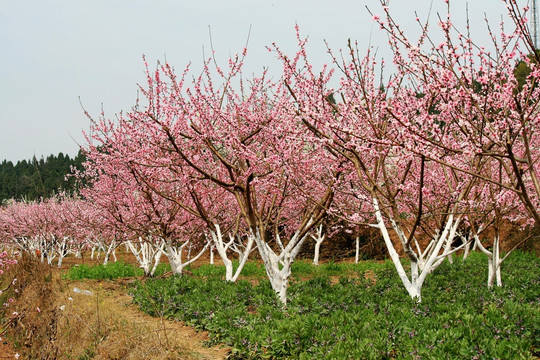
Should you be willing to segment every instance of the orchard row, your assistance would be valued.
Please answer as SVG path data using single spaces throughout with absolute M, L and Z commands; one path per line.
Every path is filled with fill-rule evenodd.
M 129 111 L 108 120 L 104 115 L 92 120 L 92 130 L 87 136 L 85 171 L 74 173 L 80 182 L 80 197 L 60 197 L 32 204 L 14 203 L 3 210 L 0 222 L 2 240 L 49 259 L 93 245 L 112 251 L 121 242 L 130 247 L 149 276 L 164 252 L 176 274 L 183 272 L 185 252 L 200 253 L 210 246 L 216 250 L 226 267 L 226 280 L 235 281 L 251 252 L 257 251 L 273 288 L 284 304 L 292 265 L 305 242 L 315 238 L 318 244 L 344 226 L 356 231 L 365 226 L 377 228 L 409 296 L 421 300 L 421 288 L 427 276 L 455 251 L 477 247 L 488 256 L 489 269 L 488 285 L 501 284 L 500 227 L 509 222 L 524 228 L 539 227 L 540 87 L 539 54 L 534 50 L 523 12 L 514 1 L 506 0 L 515 28 L 511 33 L 500 33 L 492 45 L 483 47 L 453 27 L 450 14 L 438 23 L 445 41 L 437 45 L 433 38 L 438 36 L 427 25 L 418 39 L 408 38 L 393 20 L 387 6 L 381 7 L 386 16 L 373 16 L 387 34 L 393 54 L 392 76 L 386 79 L 378 70 L 381 66 L 370 49 L 363 57 L 353 43 L 343 52 L 330 52 L 332 63 L 316 70 L 309 60 L 306 45 L 298 30 L 298 53 L 289 55 L 274 45 L 270 50 L 284 65 L 280 78 L 270 78 L 266 72 L 248 79 L 242 72 L 246 50 L 229 61 L 227 68 L 219 68 L 210 58 L 199 76 L 188 68 L 178 74 L 167 62 L 153 70 L 146 64 L 147 83 L 140 88 L 141 100 Z M 527 68 L 527 76 L 517 76 L 516 65 Z M 400 256 L 406 256 L 411 268 L 403 267 Z M 231 257 L 237 257 L 240 265 L 234 270 Z M 461 246 L 453 247 L 455 238 L 461 238 Z

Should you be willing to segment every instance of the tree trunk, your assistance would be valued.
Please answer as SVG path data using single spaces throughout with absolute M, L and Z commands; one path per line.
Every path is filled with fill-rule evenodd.
M 323 235 L 323 228 L 322 224 L 317 228 L 316 235 L 311 235 L 311 236 L 315 241 L 315 246 L 314 253 L 313 264 L 318 266 L 319 265 L 320 247 L 325 238 L 325 235 Z
M 499 239 L 498 235 L 495 236 L 493 244 L 492 251 L 487 250 L 481 243 L 477 234 L 475 234 L 475 244 L 477 245 L 481 252 L 485 254 L 488 258 L 488 275 L 487 286 L 491 289 L 496 281 L 497 286 L 502 286 L 502 282 L 500 270 L 501 264 L 503 260 L 500 259 L 499 246 Z
M 453 237 L 460 221 L 460 216 L 454 221 L 453 213 L 449 215 L 443 232 L 429 245 L 429 256 L 424 260 L 422 254 L 416 254 L 412 248 L 407 242 L 407 238 L 402 230 L 396 222 L 391 219 L 392 225 L 394 229 L 400 238 L 405 252 L 409 257 L 411 264 L 411 272 L 410 279 L 401 263 L 399 255 L 396 251 L 385 224 L 377 199 L 373 197 L 373 205 L 377 223 L 375 226 L 379 228 L 391 259 L 404 286 L 411 297 L 421 303 L 421 291 L 423 283 L 427 275 L 433 271 L 444 259 L 449 253 L 443 252 L 440 256 L 439 253 L 449 237 Z M 422 262 L 423 266 L 419 266 L 419 258 Z
M 421 288 L 411 283 L 405 270 L 402 265 L 400 260 L 399 255 L 395 249 L 385 224 L 376 198 L 373 198 L 373 204 L 377 221 L 377 226 L 380 230 L 391 259 L 402 282 L 410 296 L 414 299 L 416 298 L 420 303 L 421 299 Z
M 169 260 L 173 274 L 176 275 L 182 276 L 184 268 L 198 259 L 205 252 L 209 245 L 209 242 L 207 242 L 200 252 L 194 257 L 189 259 L 185 264 L 182 259 L 182 253 L 187 244 L 191 245 L 190 241 L 185 242 L 178 248 L 176 248 L 170 244 L 170 241 L 164 240 L 165 244 L 166 254 Z
M 284 307 L 287 303 L 287 296 L 288 280 L 291 274 L 291 268 L 294 261 L 307 237 L 299 238 L 299 232 L 296 232 L 292 237 L 286 247 L 283 247 L 278 237 L 276 237 L 276 242 L 278 242 L 282 250 L 279 255 L 274 252 L 266 242 L 264 242 L 259 232 L 255 232 L 252 230 L 251 236 L 253 237 L 259 251 L 260 256 L 263 261 L 267 275 L 273 289 Z
M 244 252 L 240 254 L 239 263 L 238 267 L 235 273 L 230 281 L 235 282 L 236 282 L 242 270 L 246 263 L 253 246 L 254 240 L 252 237 L 248 237 L 248 242 L 246 245 L 245 251 Z
M 239 253 L 239 264 L 235 272 L 233 266 L 233 262 L 229 258 L 227 253 L 231 248 L 232 246 L 236 246 L 234 243 L 236 239 L 234 235 L 229 234 L 229 242 L 225 243 L 219 224 L 214 224 L 215 230 L 211 230 L 210 233 L 214 246 L 222 260 L 226 270 L 225 279 L 227 281 L 235 282 L 238 278 L 251 252 L 254 241 L 253 237 L 249 236 L 244 252 L 240 252 L 237 248 L 235 252 Z
M 469 241 L 463 236 L 461 236 L 462 241 L 466 243 L 464 252 L 463 257 L 463 261 L 465 261 L 468 257 L 470 253 L 470 250 L 471 246 L 470 241 Z
M 154 256 L 154 265 L 151 270 L 149 275 L 153 277 L 158 266 L 160 262 L 161 257 L 163 253 L 164 246 L 164 242 L 163 241 L 159 249 Z
M 319 264 L 320 246 L 322 242 L 317 241 L 315 245 L 314 253 L 313 264 L 317 266 L 319 265 Z
M 109 259 L 109 258 L 111 254 L 115 248 L 116 244 L 116 241 L 113 240 L 110 245 L 109 245 L 105 254 L 104 261 L 103 260 L 103 265 L 105 265 L 108 263 Z
M 164 248 L 163 240 L 159 246 L 149 241 L 143 241 L 141 237 L 139 237 L 139 243 L 138 247 L 129 240 L 125 244 L 135 257 L 139 265 L 143 270 L 145 276 L 153 276 L 156 269 L 159 264 Z

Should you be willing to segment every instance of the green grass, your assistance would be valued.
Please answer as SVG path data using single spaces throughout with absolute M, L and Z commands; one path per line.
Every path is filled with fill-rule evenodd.
M 127 277 L 142 276 L 144 273 L 142 269 L 131 264 L 120 261 L 116 262 L 112 262 L 105 265 L 93 265 L 91 266 L 82 264 L 74 266 L 65 274 L 65 278 L 72 280 L 89 279 L 108 279 L 110 280 L 118 278 Z M 159 264 L 157 270 L 156 268 L 155 276 L 159 276 L 170 270 L 169 264 Z
M 121 261 L 116 262 L 112 262 L 105 265 L 95 265 L 91 266 L 82 264 L 74 266 L 66 273 L 65 277 L 72 280 L 89 279 L 114 279 L 124 277 L 143 276 L 143 270 L 132 265 Z
M 225 278 L 225 267 L 220 265 L 203 264 L 198 266 L 188 266 L 187 269 L 189 271 L 195 276 L 200 277 L 207 277 L 212 276 Z M 247 261 L 244 266 L 241 273 L 242 276 L 253 277 L 265 277 L 266 275 L 265 270 L 263 266 L 260 262 L 254 261 Z M 238 266 L 238 261 L 233 259 L 233 268 L 236 270 Z
M 146 312 L 153 315 L 164 314 L 170 318 L 182 320 L 199 329 L 210 331 L 210 343 L 225 343 L 232 347 L 230 359 L 286 358 L 295 359 L 508 359 L 532 359 L 540 354 L 540 320 L 539 313 L 540 277 L 540 260 L 534 255 L 516 252 L 502 265 L 503 287 L 492 289 L 486 287 L 487 268 L 485 256 L 475 253 L 464 263 L 458 258 L 453 265 L 445 263 L 427 279 L 423 289 L 423 302 L 419 304 L 411 301 L 390 263 L 363 262 L 359 264 L 329 263 L 316 267 L 302 261 L 293 264 L 293 273 L 313 276 L 308 280 L 293 279 L 289 293 L 289 304 L 285 310 L 281 307 L 268 281 L 261 277 L 260 285 L 254 286 L 246 280 L 234 284 L 223 282 L 221 274 L 209 274 L 210 270 L 206 270 L 207 278 L 189 277 L 149 280 L 134 289 L 134 301 Z M 368 270 L 376 272 L 376 284 L 362 276 L 348 276 L 356 272 L 362 273 Z M 250 263 L 252 274 L 260 274 L 261 265 Z M 330 276 L 341 275 L 340 281 L 332 286 Z
M 367 271 L 379 272 L 387 268 L 393 268 L 393 265 L 390 260 L 385 262 L 371 261 L 362 261 L 357 264 L 353 263 L 346 263 L 342 262 L 340 263 L 332 261 L 315 266 L 311 260 L 297 260 L 292 265 L 292 273 L 293 277 L 328 276 L 338 276 L 358 274 L 363 274 Z
M 301 278 L 326 275 L 331 276 L 335 276 L 348 275 L 356 273 L 363 273 L 367 270 L 379 271 L 393 265 L 389 262 L 376 262 L 364 261 L 357 264 L 349 263 L 337 263 L 333 261 L 316 266 L 312 264 L 311 260 L 296 260 L 292 266 L 292 276 Z M 142 269 L 132 264 L 119 261 L 117 262 L 111 262 L 106 265 L 77 265 L 71 268 L 64 276 L 69 279 L 75 280 L 84 279 L 114 279 L 122 277 L 131 277 L 144 275 Z M 212 277 L 225 278 L 225 267 L 219 265 L 203 264 L 196 266 L 187 266 L 186 270 L 194 276 L 205 278 Z M 266 273 L 263 264 L 259 261 L 252 260 L 247 261 L 241 273 L 242 276 L 261 280 L 266 278 Z M 170 264 L 161 263 L 156 270 L 155 276 L 162 275 L 170 270 Z M 238 266 L 238 261 L 234 259 L 233 264 L 235 270 Z

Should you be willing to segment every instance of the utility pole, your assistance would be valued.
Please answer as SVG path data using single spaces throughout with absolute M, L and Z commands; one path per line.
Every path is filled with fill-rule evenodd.
M 531 0 L 532 2 L 532 11 L 530 17 L 531 15 L 531 25 L 530 23 L 532 39 L 534 44 L 535 49 L 538 49 L 538 39 L 539 41 L 538 34 L 538 13 L 537 0 Z

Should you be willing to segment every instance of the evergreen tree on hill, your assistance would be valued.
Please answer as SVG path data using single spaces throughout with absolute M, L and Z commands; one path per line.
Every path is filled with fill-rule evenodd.
M 12 161 L 3 160 L 0 164 L 0 203 L 10 198 L 33 200 L 43 197 L 49 197 L 54 193 L 59 191 L 76 191 L 75 186 L 75 181 L 72 177 L 66 179 L 66 175 L 70 174 L 72 166 L 78 169 L 82 169 L 82 164 L 85 159 L 83 154 L 80 151 L 73 159 L 67 154 L 60 153 L 56 156 L 51 154 L 47 158 L 41 157 L 39 160 L 34 156 L 32 160 L 26 160 L 18 161 L 15 165 Z

